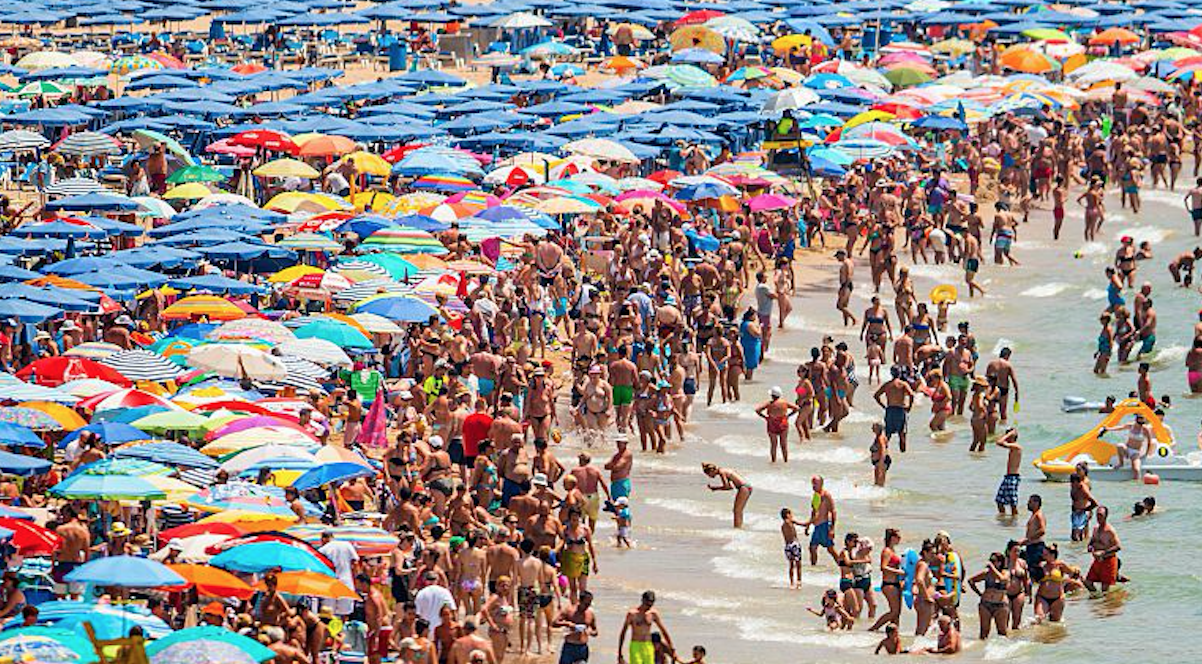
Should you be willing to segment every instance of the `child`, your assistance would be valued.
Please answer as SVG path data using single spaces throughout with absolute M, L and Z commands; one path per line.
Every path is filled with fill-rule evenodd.
M 705 647 L 700 645 L 695 645 L 692 649 L 692 655 L 693 659 L 691 661 L 687 662 L 678 658 L 675 660 L 679 664 L 705 664 L 704 659 L 707 653 Z
M 936 329 L 940 332 L 947 330 L 948 320 L 948 315 L 950 306 L 955 303 L 952 299 L 945 298 L 937 304 Z
M 890 623 L 884 626 L 885 635 L 877 645 L 874 651 L 874 655 L 880 654 L 882 650 L 891 655 L 905 652 L 901 647 L 897 624 Z
M 802 562 L 804 554 L 804 550 L 798 539 L 797 526 L 792 511 L 783 507 L 779 514 L 782 520 L 781 531 L 784 541 L 784 553 L 786 558 L 790 588 L 796 589 L 801 587 L 802 571 Z
M 816 616 L 824 618 L 829 631 L 835 631 L 840 629 L 851 630 L 855 620 L 853 616 L 843 607 L 839 600 L 839 593 L 833 589 L 829 589 L 824 593 L 821 610 L 806 607 L 807 611 Z
M 679 661 L 672 647 L 664 642 L 661 633 L 657 632 L 652 632 L 650 636 L 654 651 L 654 664 L 669 664 Z
M 867 359 L 869 367 L 869 384 L 878 385 L 881 383 L 880 374 L 880 370 L 883 360 L 883 351 L 880 345 L 874 343 L 869 345 L 867 351 Z
M 618 547 L 632 548 L 630 537 L 630 530 L 631 516 L 629 506 L 629 499 L 625 496 L 620 496 L 615 502 L 615 517 L 617 528 L 616 542 Z

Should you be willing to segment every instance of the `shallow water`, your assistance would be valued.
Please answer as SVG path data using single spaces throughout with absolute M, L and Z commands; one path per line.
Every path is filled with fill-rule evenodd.
M 601 575 L 594 580 L 602 632 L 594 650 L 612 657 L 622 614 L 645 588 L 658 590 L 667 625 L 682 654 L 694 643 L 706 644 L 714 662 L 794 663 L 801 657 L 840 662 L 868 661 L 877 636 L 865 633 L 864 617 L 852 633 L 827 634 L 820 620 L 804 612 L 837 580 L 837 570 L 824 552 L 817 567 L 806 567 L 802 590 L 788 590 L 777 513 L 784 506 L 806 516 L 811 474 L 823 474 L 839 506 L 839 535 L 852 530 L 872 537 L 879 547 L 885 526 L 901 527 L 905 549 L 943 529 L 949 531 L 973 575 L 989 553 L 1022 536 L 1023 521 L 998 520 L 992 500 L 1006 461 L 994 446 L 984 454 L 969 455 L 967 422 L 953 421 L 953 435 L 936 443 L 926 435 L 927 402 L 921 399 L 912 413 L 909 453 L 896 453 L 887 490 L 873 486 L 867 452 L 869 426 L 881 415 L 864 383 L 855 398 L 860 407 L 838 436 L 822 435 L 803 445 L 792 439 L 790 464 L 770 464 L 763 426 L 753 412 L 773 384 L 792 390 L 796 366 L 828 332 L 862 351 L 854 329 L 842 328 L 833 309 L 834 293 L 822 293 L 807 303 L 799 298 L 786 330 L 775 330 L 769 359 L 743 391 L 744 402 L 695 408 L 690 440 L 663 457 L 637 456 L 633 551 L 615 551 L 608 542 L 601 544 Z M 1109 393 L 1121 397 L 1136 386 L 1134 368 L 1112 366 L 1109 378 L 1095 378 L 1090 372 L 1105 284 L 1103 273 L 1122 234 L 1152 241 L 1156 257 L 1139 268 L 1137 282 L 1151 281 L 1160 324 L 1152 381 L 1157 394 L 1171 394 L 1176 405 L 1166 421 L 1179 433 L 1181 450 L 1193 450 L 1202 401 L 1186 398 L 1183 360 L 1200 300 L 1197 292 L 1174 287 L 1165 267 L 1171 257 L 1195 245 L 1179 193 L 1150 192 L 1141 215 L 1111 213 L 1101 242 L 1082 241 L 1080 209 L 1070 208 L 1062 240 L 1053 243 L 1046 213 L 1033 214 L 1031 223 L 1021 228 L 1016 253 L 1020 268 L 986 267 L 982 275 L 988 296 L 952 307 L 951 322 L 969 318 L 983 353 L 980 370 L 1003 343 L 1012 346 L 1023 397 L 1020 413 L 1012 415 L 1026 452 L 1021 495 L 1039 492 L 1044 498 L 1051 540 L 1062 543 L 1062 557 L 1088 568 L 1085 546 L 1068 542 L 1068 485 L 1044 483 L 1029 462 L 1038 452 L 1076 436 L 1096 422 L 1096 415 L 1064 415 L 1058 410 L 1062 396 L 1075 395 L 1098 401 Z M 1177 661 L 1201 644 L 1196 598 L 1202 589 L 1202 574 L 1167 569 L 1165 556 L 1202 549 L 1202 484 L 1178 483 L 1155 487 L 1103 482 L 1094 485 L 1100 501 L 1123 515 L 1141 495 L 1155 495 L 1164 512 L 1148 521 L 1116 523 L 1124 544 L 1123 571 L 1135 582 L 1101 600 L 1071 599 L 1064 626 L 1028 626 L 1006 639 L 977 642 L 976 600 L 968 590 L 963 603 L 965 650 L 962 660 L 1116 663 L 1139 659 Z M 730 528 L 731 494 L 706 491 L 702 460 L 737 469 L 755 488 L 742 532 Z M 958 267 L 919 265 L 910 269 L 921 295 L 940 282 L 963 284 Z M 870 288 L 860 287 L 852 304 L 857 316 L 866 306 Z M 902 633 L 911 641 L 915 614 L 903 612 Z M 1117 199 L 1107 203 L 1112 212 L 1120 211 Z M 598 539 L 612 537 L 608 523 Z M 860 358 L 862 382 L 867 364 Z

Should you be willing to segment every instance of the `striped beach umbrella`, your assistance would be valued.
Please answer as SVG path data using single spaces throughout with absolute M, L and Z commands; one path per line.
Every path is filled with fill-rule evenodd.
M 54 151 L 64 155 L 85 157 L 86 158 L 98 155 L 113 155 L 122 154 L 124 150 L 119 141 L 110 136 L 92 131 L 85 131 L 69 135 L 53 147 Z
M 411 291 L 411 287 L 386 278 L 378 278 L 359 282 L 350 287 L 334 293 L 333 298 L 337 302 L 354 303 L 382 293 L 407 293 Z
M 147 350 L 135 349 L 116 353 L 102 360 L 101 363 L 115 369 L 131 380 L 136 381 L 162 382 L 172 380 L 184 373 L 182 368 L 165 357 Z
M 48 195 L 72 196 L 93 193 L 101 193 L 109 191 L 103 185 L 94 179 L 83 177 L 75 177 L 59 181 L 47 187 L 45 191 Z
M 40 134 L 26 130 L 11 130 L 0 133 L 0 152 L 31 150 L 42 148 L 51 145 L 50 141 Z
M 297 233 L 279 241 L 276 245 L 299 251 L 338 253 L 344 249 L 343 245 L 324 235 L 316 233 Z
M 380 229 L 367 238 L 363 243 L 365 248 L 394 251 L 400 253 L 426 253 L 438 255 L 449 253 L 447 249 L 430 233 L 411 228 L 400 227 Z
M 421 177 L 412 183 L 412 188 L 419 189 L 440 191 L 463 192 L 474 190 L 476 186 L 470 179 L 449 173 L 433 173 Z
M 320 545 L 321 537 L 324 532 L 331 532 L 335 540 L 350 542 L 361 556 L 376 556 L 386 554 L 395 548 L 398 540 L 394 535 L 380 528 L 365 526 L 340 526 L 331 528 L 317 525 L 299 525 L 288 528 L 285 532 L 316 546 Z
M 26 97 L 37 96 L 60 96 L 68 94 L 72 91 L 67 87 L 53 81 L 46 80 L 44 81 L 33 81 L 21 87 L 15 92 L 20 96 Z

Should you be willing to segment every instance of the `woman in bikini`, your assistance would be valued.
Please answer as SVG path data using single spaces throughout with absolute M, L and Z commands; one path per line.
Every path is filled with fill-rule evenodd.
M 568 581 L 570 602 L 576 603 L 580 591 L 587 590 L 589 573 L 598 573 L 598 570 L 591 529 L 583 523 L 581 508 L 574 508 L 569 511 L 568 518 L 563 531 L 563 544 L 560 551 L 561 571 Z
M 799 365 L 797 369 L 798 382 L 794 390 L 796 397 L 797 413 L 795 424 L 800 440 L 804 442 L 811 439 L 811 428 L 813 424 L 815 393 L 814 387 L 809 378 L 809 372 L 806 365 Z
M 874 440 L 869 449 L 870 453 L 870 462 L 873 468 L 875 486 L 885 486 L 887 479 L 887 474 L 892 462 L 888 447 L 889 438 L 884 433 L 884 425 L 879 422 L 872 424 Z
M 489 439 L 479 441 L 478 452 L 468 481 L 475 498 L 475 504 L 484 508 L 490 510 L 497 496 L 496 492 L 498 475 L 496 464 L 491 460 L 492 443 Z
M 1062 617 L 1065 605 L 1065 580 L 1071 573 L 1070 567 L 1058 558 L 1058 548 L 1054 543 L 1044 548 L 1042 565 L 1044 574 L 1039 583 L 1034 602 L 1034 612 L 1037 621 L 1041 621 L 1045 618 L 1052 622 L 1060 622 Z
M 902 558 L 895 551 L 901 540 L 900 532 L 893 528 L 886 528 L 884 535 L 884 543 L 880 556 L 880 568 L 882 576 L 881 593 L 885 598 L 888 608 L 869 630 L 875 631 L 888 624 L 899 624 L 902 606 L 902 584 L 905 574 L 902 568 Z
M 938 596 L 936 591 L 934 566 L 938 565 L 938 561 L 934 542 L 925 539 L 922 545 L 920 557 L 915 566 L 912 590 L 916 615 L 916 636 L 922 636 L 926 634 L 936 613 Z
M 720 468 L 712 463 L 703 463 L 702 468 L 705 475 L 710 478 L 716 478 L 720 481 L 718 485 L 706 485 L 710 491 L 735 491 L 735 497 L 732 510 L 733 514 L 733 526 L 737 529 L 742 527 L 744 518 L 744 510 L 753 490 L 750 484 L 733 471 Z
M 1010 575 L 1005 556 L 999 552 L 993 552 L 985 569 L 968 579 L 969 586 L 980 598 L 978 609 L 981 641 L 987 639 L 990 633 L 991 625 L 995 627 L 999 636 L 1006 636 L 1008 632 L 1010 605 L 1006 592 L 1010 585 Z M 984 581 L 984 590 L 978 588 L 977 584 Z
M 951 401 L 951 389 L 943 379 L 941 369 L 934 369 L 928 374 L 926 391 L 930 399 L 932 416 L 929 425 L 931 432 L 943 432 L 946 428 L 946 421 L 952 412 Z
M 1011 630 L 1017 630 L 1020 626 L 1024 608 L 1030 591 L 1030 579 L 1026 561 L 1022 556 L 1022 546 L 1016 541 L 1012 540 L 1008 542 L 1006 554 L 1006 563 L 1008 575 L 1006 594 L 1008 602 Z
M 488 599 L 480 609 L 477 618 L 478 622 L 488 626 L 488 634 L 495 657 L 496 664 L 502 664 L 504 659 L 509 640 L 509 632 L 514 623 L 514 609 L 510 600 L 510 577 L 502 576 L 495 581 L 495 591 Z
M 871 575 L 870 568 L 871 560 L 868 553 L 862 550 L 859 534 L 848 532 L 844 538 L 844 548 L 839 552 L 836 560 L 840 571 L 839 591 L 843 593 L 843 607 L 854 617 L 858 619 L 866 604 L 868 607 L 868 619 L 875 618 L 875 605 L 871 593 Z

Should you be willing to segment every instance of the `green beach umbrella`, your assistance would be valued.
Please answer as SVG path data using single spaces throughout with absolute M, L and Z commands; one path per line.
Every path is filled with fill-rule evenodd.
M 157 143 L 163 143 L 167 150 L 174 154 L 182 160 L 188 165 L 193 165 L 194 161 L 190 153 L 175 139 L 159 132 L 147 129 L 138 129 L 133 132 L 132 136 L 139 146 L 146 149 Z
M 1023 31 L 1021 34 L 1032 39 L 1039 40 L 1068 41 L 1072 41 L 1072 37 L 1060 30 L 1051 28 L 1032 28 Z
M 898 87 L 905 87 L 917 85 L 931 81 L 931 76 L 919 69 L 908 67 L 897 67 L 884 73 L 885 78 Z
M 191 432 L 203 430 L 208 418 L 183 410 L 169 410 L 145 416 L 131 423 L 131 425 L 149 433 L 156 433 L 170 431 L 186 431 Z
M 177 169 L 168 176 L 166 181 L 171 184 L 177 184 L 195 182 L 224 182 L 229 179 L 226 175 L 214 168 L 203 165 L 189 165 Z

